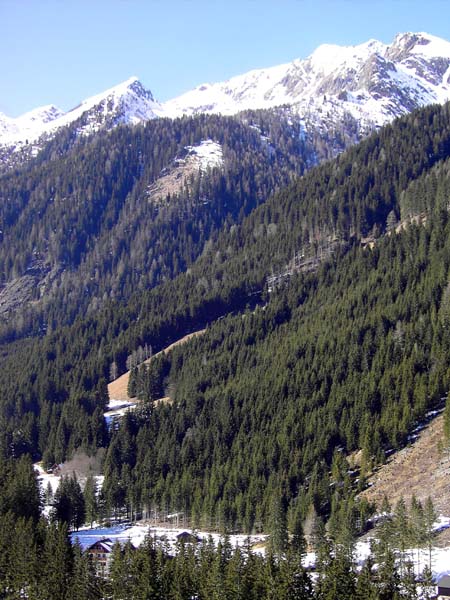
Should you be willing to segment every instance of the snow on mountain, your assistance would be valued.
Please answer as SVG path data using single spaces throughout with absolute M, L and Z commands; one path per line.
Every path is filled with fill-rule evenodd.
M 221 83 L 203 85 L 163 104 L 166 115 L 173 117 L 201 112 L 231 114 L 247 109 L 268 108 L 285 104 L 292 106 L 300 116 L 311 122 L 348 115 L 367 127 L 380 126 L 396 117 L 424 105 L 435 102 L 443 102 L 450 99 L 450 42 L 425 33 L 397 35 L 390 46 L 373 39 L 359 46 L 345 47 L 325 44 L 319 47 L 306 60 L 297 59 L 290 63 L 266 69 L 255 70 Z
M 76 107 L 65 113 L 52 105 L 38 108 L 15 119 L 11 119 L 0 114 L 0 143 L 7 145 L 35 142 L 44 134 L 50 135 L 60 128 L 70 124 L 82 117 L 82 124 L 80 128 L 80 133 L 90 133 L 99 129 L 104 126 L 113 126 L 120 123 L 134 124 L 154 118 L 162 114 L 161 105 L 155 101 L 150 91 L 146 90 L 135 76 L 116 86 L 83 101 Z
M 199 145 L 186 147 L 189 156 L 193 157 L 198 163 L 200 170 L 204 172 L 211 168 L 221 167 L 223 163 L 223 152 L 220 144 L 211 140 L 203 140 Z
M 59 126 L 68 124 L 83 116 L 89 115 L 87 129 L 96 130 L 102 125 L 109 121 L 113 124 L 123 123 L 128 124 L 136 124 L 160 116 L 161 112 L 160 104 L 154 100 L 152 93 L 144 88 L 135 76 L 126 81 L 102 93 L 83 101 L 80 105 L 63 115 L 55 125 Z
M 14 120 L 2 113 L 0 113 L 0 140 L 4 141 L 3 140 L 4 136 L 8 135 L 10 131 L 15 130 L 16 128 L 16 124 L 15 126 Z
M 171 165 L 163 169 L 159 178 L 147 187 L 147 196 L 155 201 L 166 199 L 168 197 L 178 194 L 186 187 L 191 187 L 193 178 L 197 176 L 199 172 L 204 173 L 213 168 L 219 168 L 223 166 L 223 153 L 222 146 L 218 143 L 210 139 L 207 139 L 194 146 L 187 146 L 184 148 L 185 152 L 182 156 L 174 158 Z M 203 197 L 203 203 L 208 203 L 207 199 Z
M 406 33 L 397 35 L 390 46 L 373 39 L 356 46 L 343 47 L 327 44 L 318 47 L 309 57 L 278 66 L 251 71 L 219 83 L 202 85 L 162 104 L 156 101 L 135 77 L 84 101 L 80 105 L 65 113 L 53 106 L 39 108 L 14 120 L 0 113 L 0 149 L 21 148 L 29 142 L 33 144 L 32 153 L 39 151 L 38 139 L 45 134 L 44 139 L 54 134 L 58 129 L 79 119 L 78 133 L 90 133 L 104 127 L 110 128 L 121 123 L 133 124 L 159 117 L 176 117 L 201 113 L 219 113 L 231 115 L 247 109 L 270 108 L 286 105 L 302 122 L 306 133 L 315 131 L 326 135 L 327 139 L 338 129 L 356 142 L 361 136 L 403 114 L 430 103 L 442 103 L 450 99 L 450 42 L 426 33 Z

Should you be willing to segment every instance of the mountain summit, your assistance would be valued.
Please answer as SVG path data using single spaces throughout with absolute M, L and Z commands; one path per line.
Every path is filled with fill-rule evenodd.
M 297 59 L 287 64 L 249 72 L 222 83 L 202 85 L 164 104 L 164 110 L 170 117 L 201 112 L 232 114 L 245 109 L 260 108 L 270 108 L 281 105 L 292 105 L 300 116 L 312 118 L 315 122 L 328 114 L 342 117 L 345 113 L 372 126 L 380 126 L 395 117 L 427 104 L 437 102 L 442 103 L 450 98 L 450 42 L 425 33 L 398 34 L 390 46 L 373 39 L 358 46 L 343 47 L 327 44 L 319 46 L 306 60 Z
M 54 106 L 49 106 L 38 108 L 15 119 L 11 119 L 0 113 L 0 144 L 11 145 L 36 142 L 42 135 L 51 135 L 61 127 L 71 124 L 81 118 L 79 133 L 91 133 L 105 126 L 115 126 L 119 124 L 134 124 L 154 118 L 161 114 L 161 105 L 155 101 L 151 92 L 145 89 L 135 76 L 118 85 L 83 101 L 76 107 L 65 113 Z
M 201 113 L 218 113 L 230 115 L 249 109 L 268 109 L 280 106 L 288 106 L 295 117 L 301 120 L 307 133 L 320 132 L 330 135 L 339 130 L 354 141 L 395 118 L 427 104 L 444 102 L 450 99 L 450 42 L 426 33 L 405 33 L 397 35 L 390 45 L 374 40 L 355 46 L 320 45 L 307 59 L 297 59 L 289 63 L 264 69 L 254 70 L 219 83 L 204 84 L 162 104 L 134 77 L 104 92 L 89 98 L 73 109 L 65 113 L 54 106 L 42 107 L 15 119 L 0 114 L 0 147 L 18 149 L 31 142 L 38 151 L 37 140 L 44 136 L 44 141 L 60 128 L 77 121 L 77 133 L 91 133 L 105 127 L 110 128 L 122 123 L 133 124 L 160 117 L 173 118 Z

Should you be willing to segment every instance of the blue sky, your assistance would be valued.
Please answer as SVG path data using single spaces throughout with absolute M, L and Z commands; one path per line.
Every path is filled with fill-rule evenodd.
M 122 0 L 0 0 L 0 112 L 14 117 L 38 106 L 52 103 L 67 111 L 84 99 L 136 74 L 157 99 L 164 101 L 205 82 L 220 81 L 252 69 L 271 66 L 307 56 L 321 43 L 352 45 L 374 38 L 389 43 L 398 32 L 425 31 L 450 40 L 450 0 Z

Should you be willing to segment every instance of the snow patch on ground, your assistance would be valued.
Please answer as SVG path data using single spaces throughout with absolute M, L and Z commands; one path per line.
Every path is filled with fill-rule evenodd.
M 188 532 L 194 534 L 201 540 L 207 540 L 211 538 L 216 546 L 221 538 L 221 534 L 180 528 L 154 527 L 150 525 L 126 525 L 122 524 L 109 527 L 100 527 L 92 529 L 86 529 L 72 533 L 71 537 L 73 544 L 77 539 L 84 550 L 100 539 L 109 538 L 114 542 L 118 541 L 122 543 L 129 541 L 136 547 L 142 544 L 147 536 L 152 536 L 156 541 L 165 543 L 170 552 L 175 552 L 177 537 L 181 532 Z M 450 573 L 450 547 L 444 548 L 433 547 L 431 565 L 435 580 L 444 574 Z M 230 535 L 229 539 L 232 547 L 245 547 L 249 539 L 253 552 L 264 555 L 267 536 L 263 534 L 250 536 L 239 534 L 241 535 Z M 428 549 L 421 549 L 411 548 L 408 553 L 415 567 L 415 571 L 418 575 L 429 563 L 429 554 Z M 371 541 L 368 539 L 357 543 L 355 549 L 356 560 L 358 567 L 362 567 L 370 554 Z M 308 552 L 303 561 L 305 567 L 313 569 L 316 561 L 315 552 Z M 440 521 L 450 524 L 450 517 L 440 517 Z
M 199 145 L 193 146 L 187 146 L 188 156 L 193 156 L 198 162 L 201 171 L 205 172 L 209 169 L 217 167 L 218 168 L 223 165 L 223 152 L 220 144 L 210 139 L 201 141 Z
M 132 410 L 136 408 L 137 404 L 136 402 L 130 402 L 122 400 L 111 399 L 107 406 L 107 410 L 104 412 L 104 416 L 107 426 L 110 427 L 115 419 L 122 418 L 127 411 Z
M 207 540 L 211 537 L 216 546 L 221 538 L 221 534 L 173 527 L 175 528 L 154 527 L 150 525 L 117 525 L 110 527 L 102 527 L 91 529 L 82 530 L 72 533 L 71 538 L 74 543 L 77 539 L 84 550 L 101 538 L 109 538 L 114 542 L 118 541 L 123 542 L 130 541 L 133 545 L 137 547 L 142 544 L 146 537 L 150 535 L 158 541 L 166 543 L 171 551 L 175 551 L 175 547 L 178 535 L 184 532 L 189 532 L 196 536 L 201 540 Z M 265 543 L 267 536 L 263 535 L 253 535 L 249 536 L 240 534 L 229 535 L 230 542 L 233 547 L 245 545 L 249 539 L 252 546 Z M 254 552 L 263 553 L 265 549 L 257 547 Z
M 114 410 L 118 410 L 129 407 L 133 407 L 137 404 L 135 402 L 127 401 L 122 400 L 110 399 L 108 403 L 107 408 L 108 410 L 105 412 L 109 412 Z
M 48 484 L 50 484 L 53 494 L 54 494 L 59 486 L 60 480 L 60 476 L 52 473 L 48 473 L 45 471 L 40 463 L 34 464 L 34 468 L 38 475 L 38 480 L 42 491 L 45 493 L 48 487 Z

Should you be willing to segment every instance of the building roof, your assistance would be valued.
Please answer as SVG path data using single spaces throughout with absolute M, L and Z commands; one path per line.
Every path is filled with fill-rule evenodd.
M 98 540 L 92 544 L 88 547 L 88 550 L 92 549 L 97 546 L 101 548 L 106 553 L 110 553 L 112 550 L 114 544 L 110 538 L 103 538 L 105 539 Z
M 446 574 L 445 574 L 438 579 L 437 585 L 440 587 L 450 588 L 450 575 Z
M 177 540 L 196 542 L 200 541 L 200 540 L 195 534 L 187 532 L 188 531 L 184 531 L 182 532 L 176 536 Z

